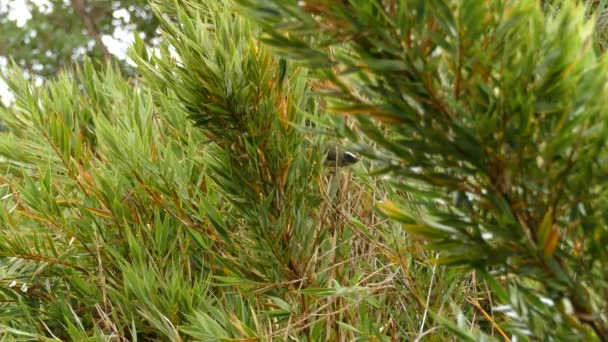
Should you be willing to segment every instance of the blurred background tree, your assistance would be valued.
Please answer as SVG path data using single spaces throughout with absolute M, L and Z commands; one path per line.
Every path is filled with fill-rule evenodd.
M 131 70 L 125 62 L 125 49 L 135 32 L 150 45 L 158 35 L 157 30 L 158 22 L 146 0 L 123 0 L 119 1 L 103 0 L 2 0 L 0 5 L 0 55 L 5 59 L 12 59 L 29 75 L 44 78 L 82 62 L 85 55 L 97 60 L 113 60 L 119 63 L 127 75 Z

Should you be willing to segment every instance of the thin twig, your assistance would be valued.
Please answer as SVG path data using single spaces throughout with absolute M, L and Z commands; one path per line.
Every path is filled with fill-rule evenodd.
M 419 334 L 423 334 L 424 330 L 425 322 L 427 317 L 431 294 L 434 283 L 435 273 L 436 273 L 437 263 L 434 263 L 430 282 L 426 300 L 425 309 L 423 314 L 423 318 L 420 327 Z M 437 253 L 435 259 L 437 260 L 439 256 L 439 253 Z

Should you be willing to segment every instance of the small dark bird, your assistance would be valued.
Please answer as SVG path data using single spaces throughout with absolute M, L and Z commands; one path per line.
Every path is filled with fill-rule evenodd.
M 339 167 L 343 167 L 352 165 L 356 163 L 360 160 L 354 153 L 345 150 L 339 145 L 334 143 L 330 143 L 327 148 L 325 156 L 324 164 L 327 166 Z

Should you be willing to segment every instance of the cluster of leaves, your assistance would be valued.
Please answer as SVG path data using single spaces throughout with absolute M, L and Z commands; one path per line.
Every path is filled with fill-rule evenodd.
M 1 339 L 114 340 L 218 340 L 222 339 L 279 340 L 413 339 L 431 334 L 444 341 L 449 335 L 431 314 L 450 315 L 451 304 L 468 308 L 461 316 L 475 326 L 477 314 L 466 303 L 466 292 L 474 292 L 476 301 L 483 297 L 469 275 L 461 271 L 433 268 L 414 259 L 411 253 L 425 254 L 396 227 L 377 215 L 371 206 L 375 199 L 395 195 L 395 191 L 368 177 L 325 168 L 320 161 L 326 137 L 311 133 L 304 123 L 321 115 L 321 105 L 311 96 L 309 71 L 272 55 L 257 39 L 260 30 L 245 18 L 236 14 L 230 1 L 159 1 L 155 6 L 165 40 L 158 52 L 151 53 L 138 39 L 130 56 L 137 64 L 142 77 L 128 81 L 112 68 L 98 73 L 90 62 L 37 88 L 16 70 L 5 78 L 15 95 L 15 102 L 0 113 L 10 131 L 0 134 L 0 335 Z
M 425 247 L 440 252 L 438 263 L 468 265 L 484 277 L 505 314 L 495 316 L 502 328 L 520 338 L 608 339 L 608 317 L 606 313 L 607 211 L 605 177 L 607 122 L 607 60 L 594 49 L 594 22 L 586 19 L 584 6 L 565 1 L 551 2 L 560 10 L 544 12 L 537 1 L 451 1 L 447 0 L 359 1 L 242 1 L 268 34 L 266 41 L 284 56 L 296 59 L 317 70 L 319 77 L 327 81 L 326 91 L 336 112 L 355 115 L 357 127 L 377 148 L 361 145 L 361 152 L 378 162 L 378 171 L 398 187 L 415 194 L 423 213 L 421 218 L 387 200 L 380 208 L 389 217 L 402 223 L 405 230 L 428 241 Z M 356 140 L 355 132 L 344 132 Z

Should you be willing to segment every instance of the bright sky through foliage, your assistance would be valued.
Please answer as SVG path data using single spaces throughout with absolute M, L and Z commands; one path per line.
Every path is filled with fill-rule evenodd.
M 32 17 L 27 7 L 27 2 L 35 4 L 44 12 L 46 7 L 49 6 L 49 1 L 45 0 L 0 0 L 0 11 L 9 11 L 9 19 L 15 21 L 18 26 L 22 26 Z M 128 28 L 116 27 L 114 36 L 106 35 L 102 37 L 104 43 L 110 52 L 115 56 L 120 59 L 126 58 L 126 52 L 132 41 L 132 33 Z M 6 104 L 10 102 L 12 97 L 5 83 L 0 80 L 0 100 Z M 128 20 L 129 14 L 123 10 L 118 10 L 113 13 L 114 18 L 124 18 Z M 0 68 L 4 68 L 8 62 L 5 58 L 0 57 Z

